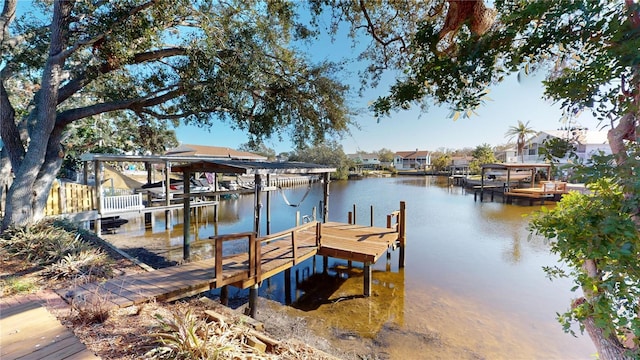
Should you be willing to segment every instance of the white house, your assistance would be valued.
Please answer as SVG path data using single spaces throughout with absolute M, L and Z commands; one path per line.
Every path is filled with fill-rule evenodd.
M 545 161 L 541 158 L 538 150 L 546 139 L 554 138 L 569 139 L 573 141 L 577 148 L 576 153 L 579 158 L 584 162 L 590 159 L 593 154 L 597 154 L 601 151 L 607 154 L 611 154 L 611 149 L 608 143 L 607 136 L 607 131 L 595 130 L 591 130 L 584 128 L 573 128 L 571 129 L 542 131 L 527 141 L 524 148 L 524 162 L 527 163 Z M 523 161 L 519 155 L 514 162 L 518 162 Z
M 417 149 L 414 151 L 404 151 L 396 152 L 394 156 L 394 167 L 398 170 L 410 170 L 412 169 L 423 170 L 431 166 L 431 157 L 429 151 L 421 151 Z
M 379 159 L 377 154 L 355 153 L 357 154 L 347 154 L 347 157 L 356 163 L 357 166 L 366 169 L 377 169 L 380 167 L 381 163 Z

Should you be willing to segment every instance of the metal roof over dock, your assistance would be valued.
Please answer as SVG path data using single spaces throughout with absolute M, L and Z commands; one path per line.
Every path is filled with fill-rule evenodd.
M 227 161 L 216 160 L 204 161 L 193 162 L 183 165 L 175 165 L 170 169 L 175 172 L 205 172 L 230 173 L 252 175 L 285 174 L 318 174 L 335 172 L 336 168 L 323 165 L 298 162 L 260 162 L 238 161 L 231 160 Z

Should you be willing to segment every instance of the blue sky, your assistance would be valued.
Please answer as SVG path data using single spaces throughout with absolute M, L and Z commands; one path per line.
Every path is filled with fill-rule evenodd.
M 360 81 L 356 71 L 366 65 L 354 62 L 348 73 L 341 74 L 340 78 L 352 87 L 354 92 L 348 104 L 354 108 L 361 109 L 358 116 L 353 119 L 359 128 L 354 127 L 340 141 L 346 153 L 353 153 L 360 150 L 369 152 L 385 148 L 395 151 L 452 149 L 471 148 L 487 143 L 493 146 L 508 143 L 504 135 L 510 126 L 517 125 L 517 121 L 529 122 L 529 126 L 538 131 L 555 130 L 563 126 L 561 122 L 562 114 L 560 107 L 542 99 L 543 94 L 542 75 L 525 77 L 519 83 L 516 76 L 509 77 L 500 85 L 492 89 L 488 96 L 492 99 L 476 111 L 477 115 L 467 118 L 451 119 L 449 110 L 445 107 L 430 106 L 424 113 L 418 108 L 396 112 L 387 117 L 377 119 L 366 108 L 368 103 L 387 93 L 394 80 L 391 74 L 387 75 L 378 87 L 370 89 L 360 98 L 356 94 Z M 180 143 L 219 146 L 235 148 L 247 141 L 247 134 L 231 130 L 227 124 L 217 123 L 209 131 L 199 128 L 182 126 L 175 130 Z M 342 30 L 331 43 L 328 36 L 321 36 L 320 40 L 307 48 L 313 61 L 331 60 L 356 59 L 359 53 L 358 48 L 363 44 L 352 46 L 351 40 L 346 37 L 346 28 Z M 278 153 L 292 150 L 293 146 L 288 138 L 268 140 L 264 143 Z M 575 119 L 578 125 L 592 129 L 600 128 L 599 124 L 588 112 L 584 112 L 581 116 Z
M 467 147 L 473 148 L 481 144 L 500 145 L 507 142 L 504 133 L 519 120 L 526 122 L 535 130 L 554 130 L 563 125 L 560 121 L 562 113 L 558 105 L 542 100 L 543 89 L 539 77 L 529 77 L 518 83 L 515 76 L 506 79 L 504 83 L 493 89 L 489 95 L 492 100 L 476 111 L 477 115 L 470 118 L 460 118 L 454 122 L 450 117 L 450 111 L 443 107 L 430 106 L 425 113 L 418 108 L 396 112 L 387 117 L 376 119 L 370 111 L 366 110 L 367 104 L 386 93 L 394 81 L 393 76 L 387 75 L 377 88 L 368 89 L 362 97 L 357 97 L 356 90 L 360 87 L 356 71 L 365 65 L 354 62 L 348 73 L 340 74 L 340 78 L 355 89 L 348 105 L 360 110 L 358 116 L 352 120 L 359 126 L 351 128 L 350 134 L 346 134 L 340 142 L 345 152 L 350 153 L 358 151 L 375 151 L 385 147 L 393 151 L 414 150 L 436 150 L 441 148 L 456 149 Z M 180 143 L 230 147 L 235 148 L 248 141 L 246 133 L 232 130 L 228 124 L 217 122 L 209 129 L 183 125 L 175 130 Z M 331 42 L 327 35 L 321 36 L 319 41 L 308 46 L 307 50 L 312 61 L 354 59 L 359 55 L 358 46 L 352 46 L 351 40 L 346 37 L 346 28 L 336 36 L 336 42 Z M 281 139 L 268 139 L 265 144 L 279 153 L 292 150 L 292 145 L 287 137 Z M 597 121 L 586 112 L 576 120 L 579 125 L 594 129 L 599 127 Z M 31 1 L 18 1 L 18 16 L 31 6 Z
M 340 142 L 346 154 L 358 151 L 375 151 L 385 147 L 393 151 L 416 150 L 436 150 L 440 148 L 457 149 L 468 147 L 472 148 L 487 143 L 493 146 L 508 143 L 504 135 L 510 126 L 517 125 L 517 121 L 529 122 L 529 126 L 537 131 L 555 130 L 563 126 L 560 107 L 542 99 L 543 87 L 539 78 L 531 77 L 518 82 L 513 75 L 500 85 L 492 89 L 488 96 L 493 100 L 477 110 L 477 114 L 469 118 L 459 118 L 455 121 L 450 118 L 450 112 L 447 108 L 431 106 L 424 113 L 418 108 L 393 113 L 390 117 L 381 118 L 380 122 L 367 110 L 354 119 L 360 129 L 352 128 L 350 135 L 345 135 Z M 183 126 L 175 130 L 179 141 L 183 143 L 229 147 L 234 148 L 248 140 L 245 133 L 234 131 L 224 124 L 217 124 L 209 131 L 198 128 Z M 363 98 L 355 99 L 354 106 L 361 108 L 378 96 L 384 95 L 388 85 L 369 90 Z M 267 146 L 275 149 L 277 153 L 291 150 L 291 145 L 287 138 L 282 141 L 272 139 L 265 142 Z M 595 129 L 600 127 L 597 121 L 589 113 L 585 112 L 575 121 L 581 126 Z M 358 78 L 353 78 L 353 82 L 357 82 Z

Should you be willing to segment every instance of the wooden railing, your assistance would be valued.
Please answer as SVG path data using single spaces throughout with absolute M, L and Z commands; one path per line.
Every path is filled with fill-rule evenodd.
M 406 205 L 404 201 L 400 201 L 400 209 L 391 213 L 387 215 L 387 228 L 393 229 L 398 232 L 398 245 L 400 248 L 399 263 L 401 268 L 405 266 L 405 258 L 406 236 Z M 395 218 L 395 223 L 392 222 Z
M 256 234 L 253 232 L 246 232 L 240 233 L 226 235 L 214 236 L 210 237 L 210 239 L 215 240 L 215 273 L 216 285 L 218 288 L 223 281 L 223 243 L 227 241 L 236 240 L 244 238 L 248 240 L 249 249 L 248 254 L 248 263 L 249 267 L 248 272 L 248 278 L 256 278 L 256 282 L 260 282 L 261 270 L 260 263 L 261 265 L 260 241 L 256 241 Z
M 113 212 L 117 212 L 129 210 L 139 210 L 144 208 L 142 200 L 142 193 L 127 195 L 105 196 L 101 198 L 101 204 L 100 213 L 105 214 Z
M 311 222 L 285 231 L 257 238 L 255 232 L 247 232 L 208 237 L 215 241 L 215 272 L 216 286 L 223 283 L 223 251 L 224 243 L 232 240 L 247 239 L 248 243 L 248 262 L 247 279 L 255 279 L 254 283 L 258 283 L 262 280 L 262 276 L 261 261 L 262 263 L 261 252 L 262 246 L 274 241 L 281 240 L 290 239 L 292 248 L 292 260 L 294 265 L 297 264 L 298 252 L 298 246 L 296 233 L 303 230 L 314 227 L 316 228 L 316 239 L 319 239 L 320 222 Z

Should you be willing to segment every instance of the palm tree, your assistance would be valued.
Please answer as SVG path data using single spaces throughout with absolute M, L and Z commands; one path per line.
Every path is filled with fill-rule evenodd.
M 538 132 L 529 127 L 529 121 L 524 123 L 518 119 L 518 126 L 510 126 L 508 130 L 504 135 L 508 137 L 508 141 L 514 140 L 512 139 L 517 138 L 517 152 L 520 157 L 521 155 L 521 162 L 524 162 L 524 156 L 523 152 L 525 144 L 526 138 L 530 135 L 536 135 Z

